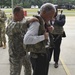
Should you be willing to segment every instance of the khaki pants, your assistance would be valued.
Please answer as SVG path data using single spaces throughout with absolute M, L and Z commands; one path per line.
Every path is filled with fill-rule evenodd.
M 6 41 L 5 33 L 6 29 L 5 31 L 5 25 L 4 25 L 0 27 L 0 45 L 2 41 L 5 45 Z

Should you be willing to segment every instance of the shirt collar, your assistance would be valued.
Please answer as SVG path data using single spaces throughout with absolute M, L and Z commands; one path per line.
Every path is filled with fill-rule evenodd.
M 45 24 L 45 22 L 43 18 L 41 16 L 43 23 L 44 26 Z

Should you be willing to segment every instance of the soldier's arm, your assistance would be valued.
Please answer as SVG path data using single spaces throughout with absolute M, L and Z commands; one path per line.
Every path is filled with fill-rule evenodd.
M 16 23 L 14 22 L 10 22 L 10 24 L 8 25 L 6 29 L 6 34 L 9 36 L 14 34 L 12 33 L 14 33 L 16 29 L 15 30 Z
M 29 18 L 28 20 L 30 23 L 33 22 L 38 21 L 39 23 L 39 20 L 35 17 L 31 17 L 33 18 Z
M 0 21 L 4 22 L 7 18 L 5 13 L 4 11 L 2 17 L 0 17 Z
M 28 28 L 29 28 L 30 24 L 31 23 L 35 22 L 39 22 L 40 21 L 36 18 L 34 17 L 30 17 L 28 18 L 24 18 L 22 22 L 21 21 L 21 25 L 23 29 Z

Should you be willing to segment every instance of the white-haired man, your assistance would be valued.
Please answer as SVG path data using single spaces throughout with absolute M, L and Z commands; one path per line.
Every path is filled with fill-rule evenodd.
M 30 49 L 29 52 L 30 50 L 30 55 L 31 59 L 30 57 L 31 61 L 33 70 L 33 75 L 47 75 L 48 73 L 48 68 L 49 64 L 47 50 L 45 45 L 47 44 L 46 41 L 47 39 L 48 41 L 49 34 L 48 36 L 48 31 L 47 33 L 44 25 L 46 24 L 44 23 L 48 24 L 48 22 L 52 19 L 54 15 L 56 10 L 55 9 L 54 5 L 50 3 L 46 3 L 42 5 L 40 9 L 40 11 L 39 22 L 36 21 L 36 22 L 31 23 L 31 24 L 27 32 L 24 37 L 24 40 L 23 41 L 26 46 L 27 49 L 25 50 Z

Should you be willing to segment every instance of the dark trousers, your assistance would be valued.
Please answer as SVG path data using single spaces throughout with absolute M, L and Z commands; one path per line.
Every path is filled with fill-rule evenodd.
M 59 61 L 60 49 L 61 42 L 62 40 L 62 36 L 57 35 L 53 35 L 54 39 L 54 47 L 49 49 L 49 53 L 50 51 L 49 56 L 49 62 L 51 59 L 53 51 L 54 53 L 53 58 L 54 56 L 54 61 L 57 62 Z
M 48 75 L 48 73 L 49 63 L 47 54 L 37 53 L 36 52 L 37 58 L 32 57 L 30 58 L 32 65 L 33 71 L 33 75 Z

